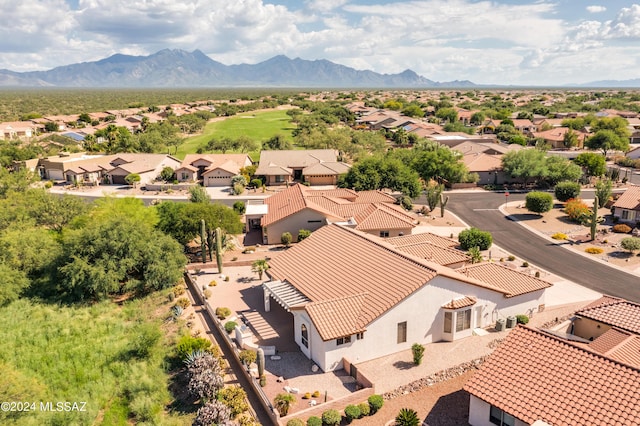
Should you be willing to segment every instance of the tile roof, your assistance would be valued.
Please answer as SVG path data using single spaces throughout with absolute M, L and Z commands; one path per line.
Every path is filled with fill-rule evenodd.
M 513 330 L 483 364 L 478 372 L 464 385 L 464 389 L 478 398 L 512 415 L 529 425 L 540 419 L 555 426 L 588 425 L 592 426 L 629 425 L 640 425 L 640 410 L 638 388 L 640 381 L 640 371 L 543 332 L 519 325 Z
M 341 322 L 339 326 L 316 321 L 327 321 L 326 316 L 315 315 L 314 324 L 319 329 L 351 329 L 353 333 L 370 323 L 438 275 L 454 280 L 494 291 L 509 297 L 516 295 L 515 291 L 519 289 L 504 285 L 500 287 L 492 283 L 483 281 L 430 261 L 413 256 L 398 249 L 380 238 L 333 223 L 313 232 L 310 237 L 272 258 L 267 273 L 271 279 L 288 282 L 313 303 L 331 300 L 334 307 L 338 300 L 367 293 L 366 301 L 358 315 L 358 323 L 349 322 L 345 316 L 331 318 L 332 322 Z M 541 289 L 551 285 L 542 281 Z
M 374 237 L 337 225 L 328 225 L 314 232 L 309 238 L 272 258 L 267 273 L 272 279 L 289 282 L 314 303 L 332 301 L 331 308 L 336 307 L 339 300 L 367 293 L 366 301 L 358 313 L 358 322 L 353 322 L 345 317 L 336 316 L 330 319 L 325 316 L 315 315 L 317 321 L 330 320 L 331 325 L 313 321 L 317 329 L 357 330 L 368 324 L 435 277 L 438 271 L 427 264 L 392 250 L 390 246 L 373 240 Z M 333 323 L 337 321 L 342 321 L 340 326 Z M 359 261 L 353 262 L 355 255 Z M 319 305 L 316 310 L 324 305 Z
M 407 229 L 415 226 L 415 219 L 400 207 L 389 203 L 374 203 L 370 204 L 349 202 L 347 198 L 339 197 L 331 197 L 325 194 L 339 193 L 335 190 L 312 190 L 302 184 L 295 184 L 276 194 L 266 199 L 265 203 L 269 205 L 269 213 L 262 218 L 261 223 L 263 227 L 284 219 L 306 208 L 316 211 L 322 214 L 332 222 L 339 222 L 355 217 L 357 229 L 364 230 L 376 230 Z M 342 193 L 350 198 L 353 198 L 351 193 Z
M 588 345 L 589 349 L 593 350 L 621 363 L 640 369 L 640 336 L 614 328 L 612 328 L 601 335 Z
M 320 162 L 337 162 L 338 154 L 338 150 L 328 149 L 317 149 L 313 150 L 262 150 L 260 154 L 259 169 L 264 165 L 271 164 L 283 166 L 289 168 L 304 168 Z M 262 174 L 256 171 L 256 174 Z
M 636 185 L 629 185 L 627 189 L 616 201 L 612 206 L 615 207 L 632 210 L 640 210 L 640 186 Z
M 473 154 L 465 155 L 462 159 L 463 162 L 467 167 L 470 172 L 482 172 L 491 171 L 502 170 L 502 155 L 491 155 L 484 153 L 475 153 Z
M 404 246 L 418 244 L 425 242 L 434 244 L 443 247 L 455 247 L 459 245 L 457 241 L 431 233 L 427 232 L 423 233 L 394 237 L 386 239 L 386 241 L 399 248 Z
M 364 332 L 368 323 L 367 318 L 364 314 L 364 308 L 367 302 L 368 292 L 342 298 L 309 303 L 304 307 L 315 325 L 320 336 L 325 341 L 357 333 Z
M 480 263 L 473 265 L 469 265 L 461 272 L 466 275 L 490 284 L 496 288 L 500 289 L 505 293 L 506 297 L 511 297 L 528 293 L 535 291 L 544 289 L 552 286 L 551 284 L 538 278 L 519 272 L 498 264 L 489 262 L 490 263 Z
M 612 300 L 596 304 L 593 303 L 586 307 L 576 312 L 576 315 L 594 320 L 624 330 L 629 331 L 636 334 L 640 334 L 640 304 L 635 303 L 622 299 L 609 298 Z
M 193 167 L 193 163 L 203 159 L 211 164 L 206 168 L 213 169 L 225 164 L 231 162 L 236 164 L 238 169 L 245 166 L 247 163 L 251 163 L 250 157 L 246 154 L 187 154 L 181 164 L 181 167 Z
M 441 307 L 444 309 L 458 309 L 467 307 L 475 305 L 477 301 L 474 297 L 468 296 L 464 296 L 464 297 L 453 299 L 446 304 Z
M 304 168 L 302 172 L 303 176 L 337 175 L 344 174 L 348 172 L 351 166 L 345 163 L 341 162 L 320 162 Z
M 335 198 L 339 198 L 347 200 L 352 201 L 356 200 L 362 192 L 357 193 L 355 190 L 344 188 L 336 188 L 332 189 L 310 189 L 307 193 L 311 196 L 323 196 Z M 362 191 L 367 192 L 369 191 Z
M 389 194 L 383 192 L 379 190 L 369 190 L 367 191 L 363 191 L 357 192 L 357 197 L 354 202 L 359 203 L 396 203 L 396 198 Z
M 467 254 L 459 250 L 447 247 L 443 247 L 437 244 L 425 241 L 420 243 L 401 245 L 403 246 L 395 246 L 400 250 L 420 258 L 432 261 L 438 264 L 446 266 L 469 262 L 470 258 Z

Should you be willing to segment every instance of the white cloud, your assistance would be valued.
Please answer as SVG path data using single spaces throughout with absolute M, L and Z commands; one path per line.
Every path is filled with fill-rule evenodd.
M 311 10 L 316 11 L 322 13 L 327 13 L 339 8 L 346 4 L 349 0 L 306 0 L 305 5 Z
M 601 13 L 606 11 L 607 10 L 605 6 L 595 5 L 591 5 L 586 7 L 586 10 L 591 13 Z

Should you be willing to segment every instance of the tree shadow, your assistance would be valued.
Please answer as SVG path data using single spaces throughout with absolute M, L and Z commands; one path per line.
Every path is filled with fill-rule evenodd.
M 407 370 L 412 368 L 416 366 L 414 363 L 405 361 L 397 361 L 393 363 L 393 365 L 394 367 L 400 370 Z
M 462 389 L 455 392 L 440 397 L 424 420 L 423 424 L 427 424 L 430 426 L 467 425 L 468 425 L 469 403 L 469 394 Z

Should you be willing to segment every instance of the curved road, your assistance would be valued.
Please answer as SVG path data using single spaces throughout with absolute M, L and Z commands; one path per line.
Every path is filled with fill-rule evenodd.
M 497 208 L 505 202 L 504 193 L 481 192 L 477 193 L 453 193 L 448 194 L 450 198 L 447 208 L 471 226 L 491 232 L 495 243 L 509 252 L 563 278 L 602 293 L 624 298 L 631 301 L 640 302 L 640 277 L 600 263 L 566 249 L 543 238 L 504 216 Z M 508 203 L 524 200 L 526 194 L 510 194 Z

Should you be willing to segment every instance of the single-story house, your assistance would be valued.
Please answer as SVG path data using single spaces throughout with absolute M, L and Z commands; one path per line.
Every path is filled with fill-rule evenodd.
M 211 187 L 230 186 L 232 178 L 240 173 L 241 168 L 249 166 L 253 164 L 250 157 L 246 154 L 187 154 L 179 167 L 175 171 L 178 182 L 195 182 L 201 180 L 204 186 Z
M 503 171 L 502 164 L 502 155 L 492 155 L 484 153 L 473 153 L 475 154 L 465 155 L 462 159 L 463 163 L 466 165 L 469 172 L 477 173 L 479 177 L 477 184 L 480 185 L 497 185 L 504 184 L 507 179 L 507 174 Z
M 410 234 L 416 225 L 416 219 L 399 206 L 393 204 L 396 200 L 393 196 L 379 191 L 364 191 L 359 193 L 348 189 L 314 190 L 301 184 L 294 184 L 264 200 L 268 211 L 260 218 L 264 244 L 280 244 L 282 232 L 290 232 L 295 242 L 300 229 L 314 231 L 327 224 L 336 222 L 369 233 L 383 237 L 391 237 Z
M 306 181 L 313 185 L 335 185 L 339 175 L 347 173 L 351 166 L 338 160 L 338 151 L 331 149 L 318 149 L 314 150 L 261 150 L 259 165 L 255 173 L 258 176 L 264 176 L 266 185 L 284 185 L 296 181 Z
M 424 344 L 443 340 L 450 341 L 471 336 L 474 328 L 490 326 L 498 319 L 543 309 L 546 289 L 552 284 L 495 264 L 479 264 L 460 272 L 402 251 L 380 238 L 337 224 L 331 224 L 312 233 L 310 237 L 269 260 L 268 281 L 263 284 L 265 309 L 270 311 L 272 299 L 291 313 L 294 326 L 294 338 L 300 349 L 324 371 L 342 369 L 344 359 L 355 364 L 409 349 L 415 343 Z
M 570 334 L 578 336 L 589 341 L 595 342 L 611 330 L 618 330 L 613 334 L 630 333 L 640 336 L 640 304 L 628 301 L 624 299 L 606 295 L 576 312 L 571 322 L 571 325 L 568 331 Z M 640 367 L 640 347 L 638 347 L 638 357 L 634 360 Z
M 0 137 L 6 140 L 16 139 L 25 140 L 33 137 L 37 134 L 38 130 L 38 126 L 30 121 L 20 121 L 16 122 L 6 122 L 0 123 Z
M 116 154 L 110 163 L 115 167 L 107 172 L 107 177 L 110 184 L 126 184 L 125 176 L 135 173 L 140 175 L 141 179 L 139 183 L 141 185 L 152 182 L 157 178 L 165 167 L 170 167 L 175 170 L 180 164 L 180 160 L 165 154 L 136 154 L 124 153 L 122 154 Z
M 564 141 L 565 135 L 571 130 L 567 127 L 558 127 L 546 131 L 538 132 L 533 133 L 533 137 L 543 139 L 547 143 L 554 149 L 565 149 Z M 587 135 L 586 133 L 579 131 L 573 130 L 577 137 L 578 144 L 575 148 L 582 148 Z
M 539 424 L 558 426 L 588 425 L 592 426 L 627 425 L 640 424 L 640 411 L 638 407 L 638 384 L 640 380 L 640 369 L 597 352 L 581 344 L 570 341 L 551 333 L 518 325 L 507 337 L 468 382 L 463 387 L 470 393 L 469 422 L 472 426 L 508 425 L 519 426 Z
M 615 202 L 612 207 L 613 211 L 613 216 L 618 218 L 620 221 L 634 224 L 640 220 L 640 186 L 636 185 L 629 185 L 627 189 Z
M 469 255 L 462 251 L 454 248 L 459 245 L 457 241 L 452 240 L 430 233 L 426 232 L 422 233 L 389 238 L 386 241 L 391 244 L 399 250 L 420 258 L 434 262 L 440 265 L 455 269 L 461 268 L 469 263 L 470 259 Z

